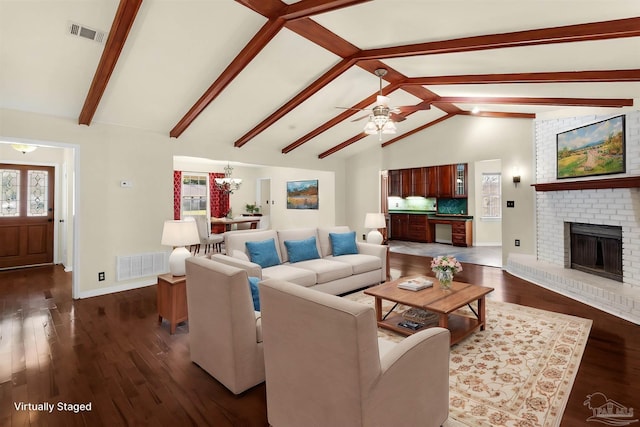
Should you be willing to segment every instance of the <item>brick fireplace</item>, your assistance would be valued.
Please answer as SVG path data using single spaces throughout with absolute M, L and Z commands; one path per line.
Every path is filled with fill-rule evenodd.
M 507 270 L 513 274 L 636 323 L 640 324 L 640 190 L 637 186 L 640 169 L 640 112 L 626 113 L 626 173 L 622 174 L 567 180 L 556 180 L 556 134 L 604 119 L 596 116 L 537 121 L 535 129 L 536 149 L 536 182 L 543 185 L 536 185 L 536 231 L 537 243 L 535 256 L 510 254 L 507 263 Z M 571 224 L 581 224 L 576 227 L 582 231 L 598 229 L 602 225 L 600 236 L 580 237 L 584 261 L 594 265 L 579 269 L 572 269 L 572 251 L 579 250 L 571 242 Z M 616 249 L 608 239 L 612 236 L 602 237 L 602 233 L 619 234 L 621 243 Z M 578 181 L 574 189 L 567 181 Z

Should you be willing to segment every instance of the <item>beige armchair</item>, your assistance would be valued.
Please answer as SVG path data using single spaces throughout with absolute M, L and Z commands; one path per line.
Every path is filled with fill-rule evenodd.
M 191 257 L 186 260 L 186 283 L 189 324 L 189 335 L 191 360 L 201 367 L 220 382 L 234 394 L 238 394 L 264 381 L 264 365 L 260 318 L 260 313 L 254 311 L 253 303 L 246 271 L 202 257 Z
M 440 426 L 448 417 L 449 391 L 449 350 L 450 334 L 447 329 L 434 327 L 408 337 L 385 353 L 379 349 L 376 320 L 373 307 L 282 281 L 271 279 L 260 282 L 260 292 L 266 376 L 267 410 L 269 424 L 274 427 L 358 426 Z

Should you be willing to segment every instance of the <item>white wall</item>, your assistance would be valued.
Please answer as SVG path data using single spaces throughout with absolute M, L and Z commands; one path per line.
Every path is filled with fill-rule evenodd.
M 475 220 L 475 224 L 474 245 L 481 246 L 498 246 L 502 244 L 502 219 L 484 219 L 481 217 L 482 207 L 482 175 L 488 173 L 502 173 L 501 159 L 479 161 L 475 162 L 474 169 L 474 178 L 471 182 L 475 182 L 475 194 L 479 196 L 468 201 L 474 204 Z M 502 202 L 502 211 L 504 215 L 506 208 L 506 203 Z M 503 175 L 502 179 L 507 179 L 508 182 L 512 182 L 512 176 L 504 177 Z
M 326 160 L 309 158 L 302 162 L 299 157 L 261 151 L 259 147 L 234 148 L 231 141 L 212 144 L 211 139 L 197 139 L 189 133 L 176 140 L 165 135 L 146 131 L 95 123 L 90 126 L 79 126 L 76 120 L 8 110 L 0 110 L 0 139 L 17 138 L 34 141 L 45 141 L 53 145 L 77 144 L 79 155 L 79 178 L 78 205 L 76 209 L 78 225 L 78 265 L 74 265 L 74 279 L 79 287 L 78 298 L 140 286 L 155 282 L 154 276 L 143 280 L 115 282 L 116 256 L 170 250 L 160 244 L 163 222 L 173 215 L 173 158 L 177 155 L 211 158 L 214 152 L 216 159 L 294 168 L 303 163 L 308 170 L 318 169 L 324 172 L 295 173 L 301 179 L 320 177 L 320 204 L 327 209 L 313 214 L 298 212 L 290 226 L 317 223 L 328 224 L 345 218 L 344 209 L 345 189 L 334 185 L 336 178 L 331 171 L 340 176 L 344 174 L 344 162 L 338 158 Z M 289 177 L 281 175 L 273 183 L 273 198 Z M 122 179 L 133 181 L 133 188 L 121 188 L 119 184 Z M 98 274 L 103 270 L 106 274 L 106 281 L 98 282 Z M 280 224 L 286 221 L 280 216 Z
M 469 163 L 469 200 L 475 200 L 475 162 L 496 159 L 501 159 L 503 179 L 502 193 L 503 201 L 513 200 L 516 207 L 507 209 L 504 204 L 502 227 L 503 265 L 510 252 L 533 254 L 535 250 L 534 192 L 531 186 L 533 177 L 533 121 L 526 119 L 504 119 L 463 116 L 457 116 L 383 148 L 375 141 L 377 148 L 348 158 L 346 173 L 348 193 L 355 201 L 349 201 L 349 225 L 359 231 L 358 236 L 364 231 L 362 224 L 366 212 L 378 211 L 379 186 L 377 177 L 380 170 L 405 168 L 454 163 Z M 521 170 L 522 181 L 516 188 L 511 179 L 511 171 L 515 165 Z M 469 203 L 469 213 L 475 216 L 475 203 Z M 514 247 L 515 238 L 521 241 L 521 247 Z

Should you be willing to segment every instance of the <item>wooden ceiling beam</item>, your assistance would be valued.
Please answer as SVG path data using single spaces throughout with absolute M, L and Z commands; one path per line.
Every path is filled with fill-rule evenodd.
M 170 137 L 179 137 L 207 107 L 246 67 L 278 33 L 289 20 L 299 20 L 315 14 L 333 10 L 371 0 L 304 0 L 293 5 L 287 5 L 278 0 L 265 1 L 261 0 L 236 0 L 241 4 L 269 18 L 267 22 L 240 52 L 229 65 L 174 127 L 170 132 Z M 351 55 L 359 50 L 351 45 Z M 305 23 L 297 25 L 293 24 L 292 27 L 299 28 Z M 308 20 L 307 25 L 314 21 Z
M 281 19 L 271 19 L 261 27 L 259 31 L 233 60 L 222 73 L 175 126 L 170 132 L 170 137 L 178 138 L 206 108 L 240 73 L 260 52 L 279 31 L 284 25 L 285 21 Z
M 536 115 L 532 113 L 523 113 L 503 112 L 499 112 L 483 111 L 476 113 L 469 111 L 462 111 L 456 114 L 459 115 L 475 116 L 484 117 L 498 118 L 523 119 L 535 119 Z
M 574 42 L 610 39 L 640 36 L 640 17 L 565 26 L 470 37 L 374 49 L 364 50 L 358 54 L 357 59 L 385 59 L 411 56 L 466 52 L 483 50 Z
M 265 130 L 327 85 L 353 66 L 354 62 L 352 58 L 346 58 L 341 61 L 316 80 L 310 85 L 257 125 L 234 143 L 234 147 L 241 147 L 253 138 Z
M 417 85 L 448 85 L 471 84 L 498 84 L 521 83 L 573 83 L 584 82 L 588 83 L 595 82 L 623 82 L 640 81 L 640 69 L 632 69 L 628 70 L 573 71 L 563 72 L 512 73 L 500 74 L 465 75 L 418 77 L 405 79 L 404 86 Z
M 450 114 L 450 113 L 435 120 L 418 127 L 386 142 L 381 144 L 383 148 L 405 138 L 428 128 L 437 124 L 443 121 L 455 116 L 457 114 Z
M 448 104 L 455 103 L 492 104 L 531 105 L 550 105 L 573 106 L 604 107 L 618 107 L 633 106 L 633 99 L 609 99 L 587 98 L 538 98 L 516 97 L 441 97 L 431 103 L 435 105 L 442 103 Z
M 143 0 L 121 0 L 115 15 L 102 55 L 95 73 L 78 120 L 79 124 L 90 125 L 116 65 L 129 33 L 132 27 Z
M 339 151 L 360 140 L 370 135 L 362 132 L 361 133 L 340 144 L 335 146 L 324 152 L 318 155 L 318 159 L 323 159 Z
M 328 12 L 355 5 L 368 2 L 373 0 L 304 0 L 287 6 L 281 16 L 284 19 L 288 21 L 302 18 L 306 18 L 315 15 Z
M 286 154 L 299 147 L 305 143 L 350 117 L 376 102 L 377 96 L 380 92 L 376 92 L 348 109 L 332 119 L 328 121 L 282 149 L 282 153 Z M 397 89 L 397 85 L 392 84 L 384 87 L 381 93 L 385 96 Z

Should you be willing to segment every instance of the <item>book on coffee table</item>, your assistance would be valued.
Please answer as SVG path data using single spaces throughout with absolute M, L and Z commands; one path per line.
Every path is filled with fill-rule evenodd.
M 408 279 L 397 284 L 398 288 L 413 291 L 417 291 L 433 286 L 433 282 L 425 277 L 422 276 Z

